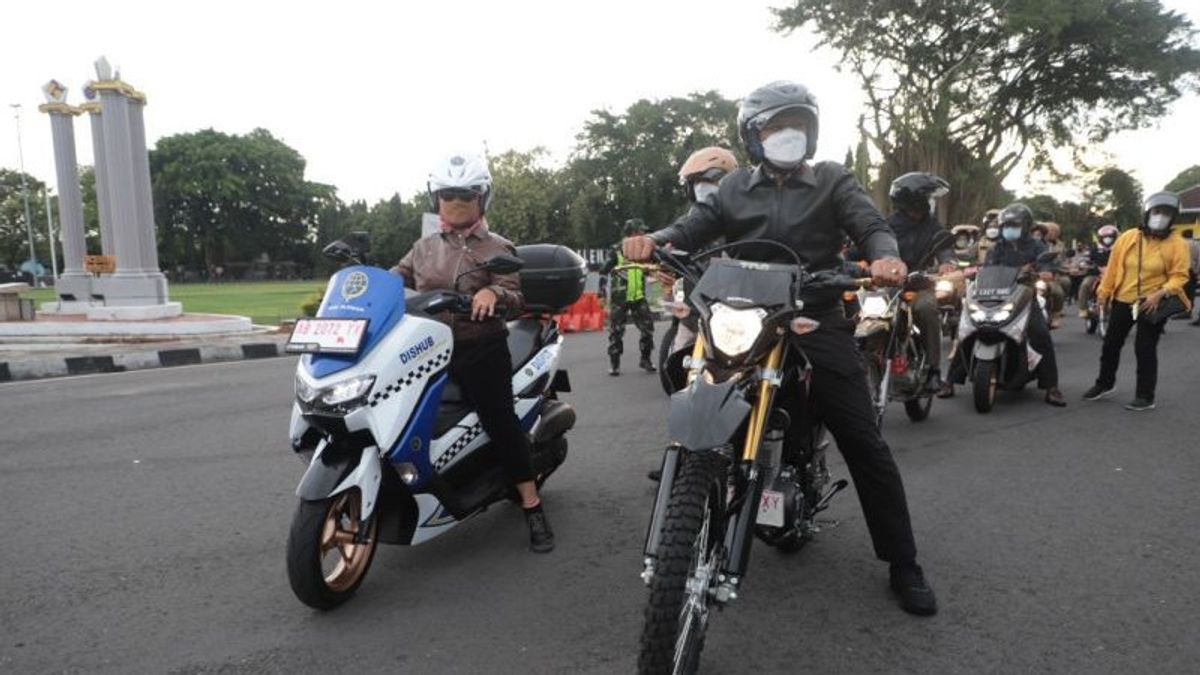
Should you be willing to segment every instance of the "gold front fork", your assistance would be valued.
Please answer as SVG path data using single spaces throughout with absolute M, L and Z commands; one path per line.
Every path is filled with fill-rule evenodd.
M 776 384 L 771 381 L 773 377 L 763 377 L 758 384 L 759 389 L 757 399 L 751 411 L 742 456 L 743 461 L 752 461 L 756 459 L 770 409 Z M 778 376 L 782 360 L 786 339 L 781 339 L 770 352 L 764 365 L 764 375 Z
M 689 368 L 687 379 L 689 385 L 699 374 L 701 369 L 700 366 L 704 360 L 705 345 L 704 340 L 703 333 L 698 331 L 691 356 L 691 364 Z

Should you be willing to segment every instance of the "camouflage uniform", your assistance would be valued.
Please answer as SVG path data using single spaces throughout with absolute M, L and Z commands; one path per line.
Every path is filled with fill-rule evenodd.
M 609 343 L 608 352 L 614 371 L 618 366 L 623 350 L 623 340 L 626 324 L 631 316 L 640 333 L 639 346 L 643 363 L 650 362 L 653 346 L 653 317 L 646 298 L 646 286 L 645 271 L 635 268 L 613 272 L 614 268 L 626 262 L 622 254 L 616 250 L 603 271 L 610 275 L 609 288 L 610 307 L 609 326 Z

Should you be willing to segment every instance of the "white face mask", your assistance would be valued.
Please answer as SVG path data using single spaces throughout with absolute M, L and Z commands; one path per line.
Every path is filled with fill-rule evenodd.
M 1169 215 L 1163 214 L 1153 214 L 1149 216 L 1148 222 L 1148 226 L 1151 230 L 1158 231 L 1165 230 L 1169 225 L 1171 219 Z
M 786 170 L 794 169 L 804 160 L 807 150 L 807 138 L 804 131 L 792 128 L 786 128 L 772 134 L 763 141 L 764 157 L 775 167 Z
M 693 187 L 694 197 L 696 202 L 707 202 L 711 196 L 716 194 L 718 190 L 718 186 L 716 184 L 705 182 L 698 182 Z
M 1021 227 L 1006 227 L 1002 228 L 1002 236 L 1007 241 L 1015 241 L 1021 238 Z
M 999 229 L 995 227 L 990 227 L 985 230 L 985 235 L 990 239 L 995 239 L 999 237 L 1000 233 Z

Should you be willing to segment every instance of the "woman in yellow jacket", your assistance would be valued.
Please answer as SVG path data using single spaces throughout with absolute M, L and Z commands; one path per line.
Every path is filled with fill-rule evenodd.
M 1095 401 L 1114 391 L 1121 350 L 1130 330 L 1137 325 L 1134 350 L 1137 361 L 1136 396 L 1125 408 L 1136 411 L 1153 409 L 1157 375 L 1157 343 L 1164 329 L 1165 320 L 1153 321 L 1154 312 L 1165 298 L 1176 296 L 1190 309 L 1190 302 L 1183 290 L 1187 281 L 1190 258 L 1187 244 L 1180 236 L 1171 236 L 1171 226 L 1180 209 L 1180 199 L 1175 193 L 1161 192 L 1150 196 L 1145 203 L 1142 227 L 1124 232 L 1113 246 L 1108 265 L 1097 289 L 1097 299 L 1103 304 L 1110 305 L 1110 323 L 1104 340 L 1100 362 L 1100 372 L 1095 384 L 1084 395 L 1084 400 Z

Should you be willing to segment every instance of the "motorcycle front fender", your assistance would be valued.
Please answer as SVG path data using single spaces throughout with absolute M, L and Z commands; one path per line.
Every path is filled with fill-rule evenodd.
M 973 356 L 975 360 L 993 360 L 997 359 L 1002 345 L 1001 343 L 985 344 L 981 342 L 976 342 L 973 351 Z
M 887 320 L 879 319 L 863 319 L 857 325 L 855 329 L 855 339 L 862 339 L 878 333 L 890 330 L 890 325 Z
M 371 446 L 363 448 L 360 453 L 342 453 L 337 456 L 325 457 L 330 446 L 324 443 L 314 455 L 296 490 L 296 495 L 304 501 L 316 501 L 328 498 L 355 487 L 360 490 L 362 509 L 361 518 L 365 521 L 373 512 L 378 496 L 382 475 L 377 447 Z
M 728 443 L 749 413 L 751 406 L 735 387 L 736 383 L 732 380 L 715 384 L 705 382 L 703 377 L 697 377 L 684 389 L 672 394 L 668 423 L 668 429 L 672 441 L 688 449 L 699 450 L 714 448 Z

